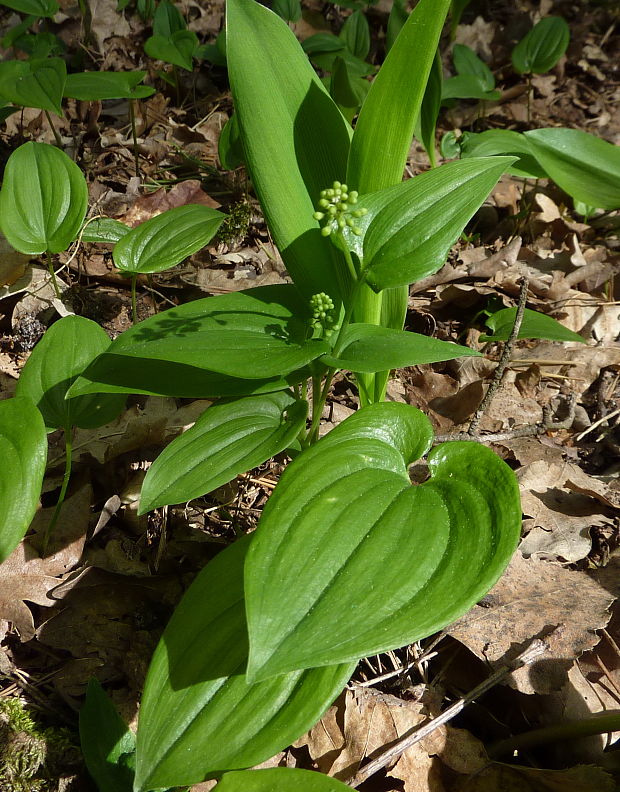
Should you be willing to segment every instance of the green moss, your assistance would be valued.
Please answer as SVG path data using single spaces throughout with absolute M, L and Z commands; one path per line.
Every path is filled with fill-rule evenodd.
M 217 236 L 218 240 L 227 244 L 238 242 L 242 240 L 246 235 L 248 231 L 252 214 L 252 209 L 250 205 L 243 200 L 230 206 L 227 211 L 227 216 L 220 227 Z

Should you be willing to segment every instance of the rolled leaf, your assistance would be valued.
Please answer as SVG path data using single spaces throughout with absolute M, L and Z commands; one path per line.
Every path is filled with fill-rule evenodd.
M 620 209 L 620 147 L 612 144 L 593 135 L 577 130 L 565 128 L 548 128 L 526 132 L 525 136 L 532 148 L 534 155 L 549 176 L 562 189 L 574 198 L 592 206 L 604 209 Z
M 312 771 L 284 768 L 271 768 L 264 770 L 249 770 L 233 772 L 224 774 L 218 784 L 218 792 L 274 792 L 274 790 L 295 790 L 295 792 L 345 792 L 351 788 L 334 778 Z
M 177 378 L 167 383 L 168 392 L 177 388 L 185 395 L 184 377 L 188 378 L 191 390 L 202 387 L 199 375 L 203 371 L 202 393 L 193 395 L 235 395 L 279 390 L 282 376 L 296 371 L 329 350 L 327 342 L 306 338 L 311 317 L 309 307 L 292 285 L 277 285 L 257 288 L 195 301 L 155 315 L 124 332 L 85 372 L 72 388 L 71 395 L 93 392 L 92 383 L 132 384 L 131 376 L 148 383 L 149 372 L 155 371 L 154 391 L 159 392 L 160 383 L 157 377 L 157 362 L 173 364 L 162 371 Z M 213 393 L 210 388 L 217 388 L 219 383 L 234 385 L 238 382 L 245 383 L 244 390 L 227 390 L 223 393 Z M 130 378 L 124 383 L 119 381 L 119 369 Z M 214 373 L 225 377 L 205 378 L 204 373 Z M 256 391 L 247 380 L 257 380 Z M 272 388 L 268 386 L 267 380 L 273 380 Z
M 427 363 L 450 360 L 463 356 L 476 356 L 481 354 L 469 348 L 410 332 L 400 331 L 374 325 L 360 324 L 350 324 L 343 334 L 342 350 L 337 356 L 325 355 L 320 361 L 332 367 L 359 372 L 373 372 Z
M 28 142 L 16 149 L 9 158 L 4 174 L 4 179 L 0 193 L 0 228 L 11 245 L 21 253 L 36 255 L 46 252 L 55 253 L 64 251 L 77 236 L 83 223 L 87 207 L 88 193 L 85 178 L 78 166 L 63 152 L 54 146 L 42 143 Z
M 114 266 L 126 273 L 150 273 L 163 271 L 179 264 L 186 258 L 204 247 L 214 236 L 224 219 L 225 215 L 209 207 L 201 205 L 183 205 L 166 211 L 144 222 L 123 236 L 115 246 L 113 252 Z
M 0 401 L 0 454 L 4 471 L 0 479 L 0 563 L 7 559 L 25 534 L 37 509 L 47 457 L 47 440 L 43 419 L 34 404 L 27 398 L 17 397 Z
M 431 163 L 431 167 L 436 167 L 436 160 L 435 139 L 437 119 L 440 111 L 443 80 L 441 55 L 437 50 L 426 88 L 416 129 L 416 134 L 424 146 Z
M 554 67 L 567 49 L 570 38 L 570 31 L 567 23 L 562 17 L 550 16 L 540 20 L 513 49 L 512 56 L 512 62 L 516 71 L 522 74 L 545 73 Z
M 146 71 L 131 71 L 121 72 L 101 71 L 99 72 L 80 72 L 67 75 L 64 87 L 64 96 L 84 101 L 125 98 L 132 99 L 148 97 L 155 93 L 155 88 L 139 85 L 146 75 Z
M 126 400 L 124 396 L 106 394 L 83 396 L 76 399 L 66 400 L 67 391 L 86 367 L 110 346 L 110 339 L 102 328 L 93 321 L 79 316 L 71 315 L 60 319 L 49 328 L 33 350 L 22 371 L 17 386 L 17 394 L 28 397 L 40 410 L 48 431 L 75 426 L 82 428 L 94 428 L 110 422 L 120 413 Z
M 463 614 L 490 589 L 508 563 L 520 537 L 521 515 L 518 487 L 513 471 L 489 449 L 476 443 L 454 442 L 439 445 L 429 455 L 430 479 L 419 486 L 410 484 L 407 466 L 427 451 L 433 439 L 430 423 L 422 413 L 409 405 L 389 402 L 366 406 L 345 420 L 286 469 L 265 508 L 246 560 L 245 594 L 250 638 L 249 679 L 261 680 L 297 669 L 341 662 L 399 647 L 432 634 Z
M 565 327 L 561 323 L 549 316 L 529 309 L 525 309 L 518 335 L 518 338 L 534 338 L 570 342 L 586 343 L 585 339 L 576 333 Z M 491 341 L 506 341 L 510 337 L 515 321 L 517 308 L 507 308 L 496 312 L 486 320 L 486 325 L 492 330 L 492 335 L 481 335 L 480 340 L 484 342 Z
M 187 30 L 187 25 L 183 16 L 177 7 L 167 0 L 164 0 L 158 4 L 153 17 L 153 34 L 167 38 L 178 31 Z
M 61 104 L 66 76 L 66 67 L 64 61 L 60 58 L 36 58 L 26 61 L 12 60 L 0 62 L 0 96 L 20 106 L 40 108 L 62 116 Z
M 318 224 L 312 217 L 321 190 L 344 178 L 351 130 L 340 112 L 325 90 L 292 32 L 278 16 L 257 3 L 246 0 L 230 0 L 227 4 L 227 55 L 230 82 L 248 169 L 275 242 L 279 248 L 292 279 L 306 298 L 324 290 L 337 300 L 349 291 L 350 279 L 343 257 L 320 233 Z
M 286 448 L 297 436 L 304 426 L 307 413 L 307 401 L 295 399 L 289 391 L 216 404 L 206 410 L 193 427 L 171 442 L 157 458 L 149 469 L 143 484 L 140 500 L 140 513 L 144 513 L 160 506 L 185 502 L 208 493 L 239 475 L 261 464 Z
M 159 787 L 193 784 L 226 771 L 258 764 L 287 746 L 318 720 L 349 679 L 355 663 L 298 671 L 258 684 L 249 684 L 244 673 L 247 660 L 248 645 L 243 586 L 243 565 L 250 537 L 245 537 L 222 552 L 202 570 L 184 596 L 167 626 L 151 661 L 142 699 L 137 737 L 135 791 L 142 792 Z

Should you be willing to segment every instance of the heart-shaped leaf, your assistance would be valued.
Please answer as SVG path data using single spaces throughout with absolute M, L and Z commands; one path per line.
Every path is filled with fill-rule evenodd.
M 442 101 L 453 98 L 471 99 L 475 99 L 487 101 L 495 101 L 501 97 L 500 91 L 489 90 L 481 85 L 478 77 L 468 74 L 461 74 L 447 79 L 443 82 L 442 91 Z
M 510 468 L 489 449 L 473 442 L 450 442 L 437 447 L 429 455 L 430 479 L 420 486 L 410 484 L 407 465 L 425 453 L 433 440 L 429 420 L 412 406 L 389 402 L 370 405 L 352 415 L 288 467 L 268 502 L 248 554 L 245 586 L 250 642 L 248 678 L 257 681 L 297 669 L 344 661 L 398 647 L 436 632 L 465 612 L 490 589 L 509 561 L 520 535 L 521 513 L 517 481 Z
M 187 26 L 185 19 L 177 7 L 166 0 L 158 4 L 153 17 L 153 31 L 154 35 L 161 36 L 166 38 L 178 31 L 186 30 Z
M 145 98 L 155 93 L 155 88 L 139 85 L 146 75 L 146 71 L 131 71 L 121 72 L 101 71 L 99 72 L 80 72 L 67 75 L 64 90 L 64 96 L 86 101 L 123 98 L 132 99 Z
M 131 765 L 135 748 L 135 736 L 118 714 L 113 704 L 97 680 L 93 678 L 89 681 L 84 705 L 80 711 L 79 720 L 80 741 L 85 763 L 92 778 L 96 781 L 99 792 L 132 792 L 134 775 Z
M 239 474 L 257 466 L 286 448 L 304 427 L 307 413 L 307 401 L 295 399 L 289 391 L 216 404 L 206 410 L 193 427 L 174 440 L 157 458 L 149 469 L 143 484 L 140 501 L 140 513 L 144 513 L 160 506 L 185 502 L 209 492 L 226 483 Z
M 529 74 L 533 73 L 542 74 L 553 68 L 567 49 L 570 38 L 570 31 L 567 23 L 562 17 L 550 16 L 540 20 L 513 49 L 512 56 L 512 62 L 516 71 L 522 74 Z
M 288 745 L 317 721 L 346 683 L 356 664 L 333 665 L 324 668 L 297 671 L 257 684 L 249 684 L 244 674 L 248 648 L 243 589 L 243 563 L 251 537 L 245 537 L 222 552 L 202 570 L 184 596 L 167 626 L 151 661 L 142 699 L 137 737 L 135 790 L 139 792 L 160 787 L 193 784 L 226 771 L 258 764 Z
M 263 770 L 248 770 L 225 773 L 217 785 L 218 792 L 288 792 L 293 789 L 297 792 L 345 792 L 351 788 L 334 778 L 312 771 L 288 768 L 271 768 Z
M 158 272 L 171 268 L 202 248 L 212 239 L 225 217 L 223 213 L 203 205 L 183 205 L 166 211 L 146 221 L 130 231 L 115 246 L 113 252 L 114 262 L 117 268 L 126 273 L 149 273 Z
M 368 22 L 364 13 L 360 10 L 355 10 L 345 21 L 339 35 L 352 55 L 362 60 L 366 58 L 370 49 L 370 34 Z
M 154 35 L 147 39 L 144 47 L 145 51 L 151 58 L 164 61 L 189 71 L 193 70 L 193 58 L 199 45 L 196 33 L 189 30 L 177 30 L 168 36 Z
M 37 17 L 53 17 L 59 8 L 59 5 L 53 0 L 3 0 L 2 5 L 6 6 L 19 12 Z
M 604 209 L 620 209 L 620 147 L 595 136 L 578 130 L 565 128 L 549 128 L 530 131 L 524 134 L 535 156 L 550 178 L 572 197 L 589 205 Z
M 454 44 L 453 51 L 453 62 L 456 70 L 459 75 L 470 75 L 476 78 L 480 87 L 484 91 L 492 91 L 495 87 L 495 77 L 487 65 L 477 55 L 470 47 L 460 44 Z
M 71 396 L 106 390 L 105 383 L 128 386 L 125 392 L 146 392 L 142 389 L 131 391 L 133 383 L 141 383 L 149 393 L 149 377 L 152 377 L 153 391 L 179 395 L 209 396 L 232 395 L 275 391 L 287 387 L 287 381 L 280 378 L 301 368 L 330 349 L 326 342 L 306 338 L 311 318 L 309 307 L 293 285 L 284 284 L 257 288 L 195 301 L 155 315 L 124 332 L 85 372 L 72 388 Z M 169 381 L 162 383 L 157 364 L 163 361 L 169 365 L 162 370 Z M 215 372 L 218 376 L 207 376 Z
M 347 369 L 356 372 L 373 372 L 427 363 L 450 360 L 463 356 L 476 356 L 480 354 L 475 350 L 415 333 L 395 330 L 375 325 L 354 323 L 348 326 L 343 334 L 342 350 L 337 356 L 326 355 L 321 358 L 321 362 L 333 367 Z
M 60 58 L 37 58 L 25 61 L 12 60 L 0 62 L 0 95 L 14 103 L 21 106 L 39 108 L 50 111 L 62 116 L 61 104 L 66 77 L 66 67 L 64 61 Z
M 124 396 L 105 394 L 83 396 L 77 399 L 65 400 L 66 393 L 74 381 L 94 359 L 109 347 L 110 339 L 102 328 L 94 322 L 83 317 L 71 315 L 59 320 L 49 328 L 34 349 L 23 368 L 17 386 L 17 394 L 27 396 L 39 408 L 48 431 L 75 426 L 82 428 L 94 428 L 110 422 L 120 413 L 126 400 Z
M 444 264 L 450 248 L 507 167 L 515 158 L 491 157 L 448 163 L 400 184 L 361 197 L 359 203 L 369 211 L 356 222 L 363 232 L 359 236 L 347 231 L 347 241 L 363 263 L 368 283 L 377 291 L 391 287 L 409 284 L 435 272 Z
M 39 411 L 29 399 L 17 397 L 0 401 L 0 454 L 4 471 L 0 479 L 0 563 L 6 560 L 25 534 L 37 508 L 47 458 L 47 439 L 43 420 Z
M 28 142 L 16 149 L 9 157 L 4 174 L 4 179 L 0 193 L 0 228 L 11 245 L 20 252 L 30 255 L 37 255 L 47 251 L 54 253 L 64 251 L 77 236 L 85 217 L 88 195 L 86 181 L 79 167 L 63 152 L 54 146 L 42 143 Z
M 586 343 L 586 340 L 576 333 L 565 327 L 556 320 L 549 316 L 529 309 L 525 309 L 518 335 L 519 338 L 534 338 L 570 342 Z M 515 321 L 517 308 L 507 308 L 497 311 L 486 320 L 486 325 L 493 331 L 493 335 L 481 335 L 480 340 L 484 342 L 489 341 L 506 341 L 510 337 Z

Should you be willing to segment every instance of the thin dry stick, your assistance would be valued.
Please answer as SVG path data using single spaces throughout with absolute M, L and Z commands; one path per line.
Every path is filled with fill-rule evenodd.
M 523 318 L 526 304 L 528 287 L 528 278 L 525 274 L 520 282 L 520 290 L 515 321 L 510 335 L 504 346 L 501 356 L 495 371 L 493 379 L 488 388 L 486 393 L 471 422 L 467 433 L 471 436 L 476 435 L 480 422 L 501 384 L 505 370 L 510 360 L 515 342 L 516 342 Z
M 393 745 L 378 757 L 361 768 L 352 779 L 346 782 L 349 786 L 356 788 L 372 775 L 392 762 L 411 746 L 427 737 L 435 730 L 446 723 L 458 714 L 469 704 L 500 682 L 503 678 L 516 669 L 531 663 L 547 651 L 548 647 L 545 642 L 539 639 L 535 639 L 526 650 L 511 662 L 501 667 L 468 694 L 447 708 L 443 713 L 412 733 L 403 738 Z

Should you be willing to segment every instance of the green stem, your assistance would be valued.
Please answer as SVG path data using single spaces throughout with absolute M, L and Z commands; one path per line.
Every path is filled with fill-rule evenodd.
M 54 136 L 57 146 L 62 150 L 62 142 L 61 138 L 52 121 L 50 114 L 47 110 L 43 110 L 47 119 Z
M 134 325 L 138 322 L 137 311 L 136 287 L 137 279 L 137 275 L 133 274 L 131 278 L 131 298 L 132 318 L 132 322 Z
M 312 421 L 305 440 L 304 446 L 313 445 L 317 440 L 321 417 L 336 369 L 331 367 L 327 372 L 322 388 L 320 378 L 313 376 L 312 383 L 313 383 L 312 406 Z
M 140 176 L 139 155 L 136 126 L 134 99 L 129 99 L 129 111 L 132 134 L 134 155 L 135 167 L 135 175 Z
M 57 279 L 55 273 L 51 256 L 49 251 L 46 251 L 46 257 L 48 269 L 57 299 L 61 299 L 61 294 Z
M 42 550 L 43 556 L 46 553 L 50 537 L 60 515 L 61 510 L 66 494 L 71 474 L 72 458 L 72 428 L 69 426 L 64 428 L 65 440 L 65 469 L 61 489 L 57 503 L 50 522 L 45 530 L 43 541 Z
M 527 122 L 529 126 L 531 119 L 531 103 L 532 83 L 532 79 L 531 74 L 527 74 Z
M 520 750 L 536 747 L 547 743 L 565 740 L 570 740 L 618 731 L 620 727 L 620 710 L 597 714 L 577 721 L 570 721 L 530 731 L 498 742 L 491 746 L 489 750 L 489 757 L 494 758 Z

